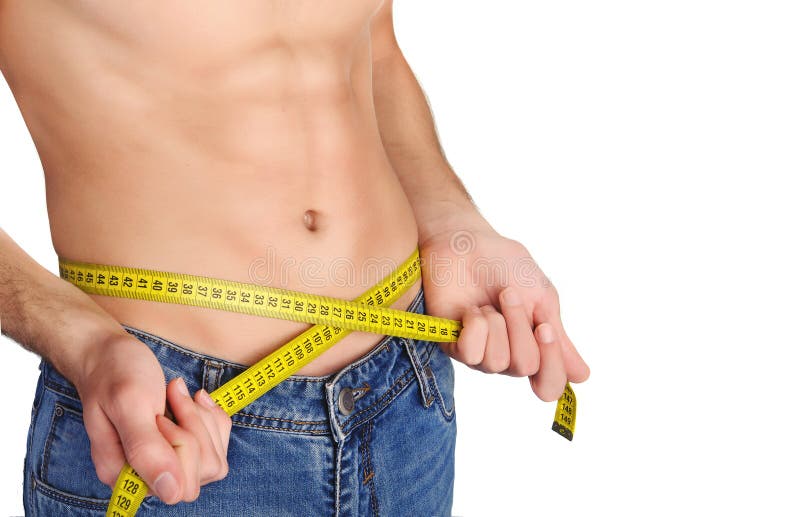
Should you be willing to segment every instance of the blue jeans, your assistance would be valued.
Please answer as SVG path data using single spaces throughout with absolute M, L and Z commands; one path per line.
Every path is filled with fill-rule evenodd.
M 234 416 L 228 455 L 230 472 L 225 479 L 203 486 L 198 501 L 169 506 L 148 495 L 137 515 L 242 516 L 246 515 L 293 516 L 417 515 L 449 517 L 452 505 L 456 427 L 453 392 L 454 372 L 451 360 L 435 343 L 386 336 L 367 354 L 335 374 L 324 376 L 292 376 Z M 33 405 L 24 474 L 24 507 L 28 516 L 103 516 L 111 490 L 96 477 L 77 391 L 47 362 L 43 360 Z M 194 352 L 146 332 L 128 327 L 127 331 L 149 346 L 159 359 L 168 380 L 177 376 L 184 377 L 191 392 L 204 388 L 210 392 L 244 370 L 244 366 Z M 424 313 L 424 299 L 421 291 L 408 310 Z

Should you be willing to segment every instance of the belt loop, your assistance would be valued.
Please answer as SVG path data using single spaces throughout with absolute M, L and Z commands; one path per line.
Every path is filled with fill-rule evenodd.
M 401 338 L 408 354 L 417 378 L 420 388 L 423 406 L 426 408 L 430 407 L 433 403 L 435 399 L 429 385 L 422 365 L 416 350 L 416 346 L 419 342 L 413 339 Z
M 221 364 L 210 360 L 204 359 L 203 362 L 203 375 L 201 387 L 209 393 L 217 389 L 221 385 L 221 381 L 223 369 Z

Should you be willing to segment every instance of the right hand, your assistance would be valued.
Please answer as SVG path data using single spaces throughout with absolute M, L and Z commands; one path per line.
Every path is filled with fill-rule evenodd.
M 224 478 L 228 473 L 227 452 L 232 420 L 210 397 L 205 390 L 200 390 L 191 397 L 182 378 L 173 379 L 166 387 L 163 371 L 154 354 L 144 343 L 128 335 L 115 335 L 94 348 L 79 379 L 73 380 L 82 401 L 85 425 L 91 444 L 91 453 L 98 477 L 104 483 L 113 487 L 126 459 L 147 484 L 151 492 L 167 504 L 194 501 L 199 496 L 200 486 Z M 165 417 L 165 400 L 175 418 L 175 423 Z

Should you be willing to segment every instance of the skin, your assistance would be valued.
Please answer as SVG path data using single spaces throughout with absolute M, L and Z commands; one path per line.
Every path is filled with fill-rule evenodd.
M 562 327 L 556 290 L 539 269 L 495 280 L 471 274 L 465 282 L 442 282 L 463 268 L 479 271 L 482 258 L 491 257 L 507 271 L 534 262 L 523 245 L 498 234 L 478 212 L 441 151 L 426 100 L 395 39 L 389 0 L 343 0 L 332 3 L 267 0 L 237 3 L 237 9 L 212 1 L 119 4 L 96 1 L 0 0 L 0 67 L 20 107 L 43 163 L 53 246 L 59 255 L 68 259 L 168 270 L 258 283 L 352 299 L 375 283 L 419 246 L 428 313 L 464 321 L 464 331 L 457 344 L 441 345 L 452 357 L 482 371 L 528 377 L 535 394 L 545 401 L 556 400 L 566 381 L 583 382 L 590 373 Z M 4 333 L 51 361 L 79 389 L 98 478 L 111 486 L 126 458 L 165 503 L 196 500 L 202 485 L 224 477 L 231 420 L 200 391 L 190 396 L 179 378 L 166 385 L 162 370 L 150 350 L 119 327 L 119 322 L 150 331 L 202 353 L 250 365 L 307 327 L 300 324 L 182 306 L 86 295 L 42 268 L 0 230 L 0 306 Z M 326 376 L 367 353 L 381 337 L 355 332 L 298 373 Z M 344 259 L 353 267 L 347 283 L 329 272 Z M 417 292 L 417 285 L 393 306 L 403 310 Z M 454 247 L 454 236 L 468 238 L 468 250 Z M 163 418 L 167 401 L 176 421 Z M 388 269 L 363 267 L 378 260 Z

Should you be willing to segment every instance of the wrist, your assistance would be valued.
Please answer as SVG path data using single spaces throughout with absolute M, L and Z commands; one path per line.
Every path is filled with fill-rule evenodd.
M 98 307 L 76 307 L 62 312 L 61 324 L 57 326 L 57 334 L 53 335 L 54 345 L 50 347 L 49 359 L 57 369 L 81 391 L 79 386 L 83 385 L 85 380 L 91 377 L 98 367 L 101 360 L 102 350 L 108 347 L 112 341 L 129 337 L 126 331 L 108 314 Z
M 431 201 L 421 209 L 417 211 L 417 223 L 420 243 L 423 243 L 435 237 L 445 234 L 465 231 L 475 233 L 494 232 L 494 230 L 470 200 L 465 199 Z

